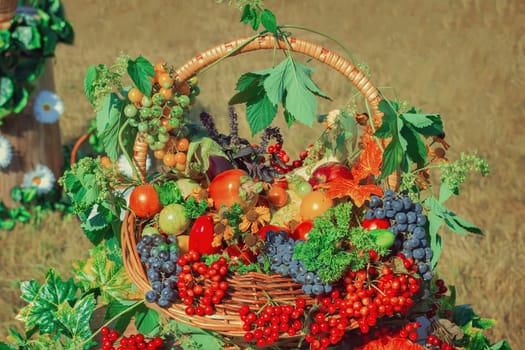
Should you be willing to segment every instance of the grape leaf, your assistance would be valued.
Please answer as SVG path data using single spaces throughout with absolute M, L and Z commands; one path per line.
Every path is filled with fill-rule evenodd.
M 326 188 L 325 194 L 332 199 L 348 196 L 352 199 L 352 201 L 356 206 L 361 207 L 368 198 L 373 194 L 380 196 L 382 196 L 382 188 L 376 185 L 372 184 L 359 185 L 358 180 L 352 179 L 347 179 L 340 177 L 319 186 L 322 188 Z
M 21 283 L 21 298 L 29 304 L 22 308 L 19 312 L 16 318 L 25 323 L 26 330 L 37 326 L 42 334 L 47 333 L 51 334 L 58 330 L 60 324 L 57 319 L 56 314 L 59 305 L 65 302 L 75 302 L 78 287 L 71 278 L 63 282 L 54 269 L 50 269 L 46 275 L 44 283 L 42 284 L 35 280 L 26 281 Z
M 382 155 L 383 153 L 377 142 L 374 140 L 369 140 L 365 145 L 365 147 L 360 156 L 357 166 L 352 167 L 351 171 L 354 179 L 359 180 L 372 176 L 377 176 L 381 174 Z
M 404 125 L 400 130 L 400 134 L 407 145 L 411 145 L 406 150 L 406 155 L 421 168 L 425 164 L 427 157 L 427 149 L 419 134 L 412 126 L 408 125 Z
M 74 262 L 73 269 L 79 283 L 84 290 L 99 288 L 103 303 L 108 303 L 114 299 L 133 299 L 142 297 L 132 293 L 132 285 L 122 265 L 118 265 L 109 259 L 107 249 L 104 242 L 89 250 L 90 257 L 86 260 L 81 260 Z
M 128 62 L 127 72 L 130 77 L 135 85 L 144 95 L 149 96 L 151 95 L 152 86 L 152 82 L 149 77 L 154 77 L 155 74 L 153 65 L 149 61 L 140 55 L 136 60 L 129 59 Z
M 118 135 L 120 128 L 124 121 L 122 117 L 122 111 L 124 107 L 124 101 L 119 98 L 117 94 L 112 93 L 104 97 L 100 111 L 98 111 L 96 117 L 97 131 L 102 142 L 105 150 L 108 156 L 111 160 L 116 161 L 119 153 L 118 140 Z
M 394 142 L 394 138 L 387 146 L 384 151 L 381 169 L 381 179 L 383 179 L 394 172 L 399 166 L 403 159 L 403 148 L 399 142 Z
M 414 128 L 421 134 L 425 136 L 435 136 L 441 134 L 443 131 L 443 123 L 439 114 L 427 114 L 411 112 L 412 113 L 403 113 L 399 116 L 404 120 L 405 124 L 410 124 Z
M 267 95 L 263 95 L 257 100 L 248 102 L 246 107 L 247 115 L 247 119 L 251 132 L 252 136 L 269 126 L 273 121 L 276 115 L 277 111 L 277 106 L 271 103 Z
M 83 339 L 87 339 L 92 333 L 90 325 L 91 318 L 95 307 L 95 299 L 93 294 L 86 294 L 83 298 L 76 301 L 73 307 L 66 301 L 57 306 L 57 310 L 55 314 L 57 321 L 65 328 L 68 333 L 68 336 L 72 338 Z
M 121 334 L 123 333 L 129 324 L 134 314 L 133 312 L 134 306 L 138 303 L 137 301 L 121 300 L 114 300 L 109 303 L 104 318 L 105 320 L 109 320 L 119 315 L 120 315 L 115 323 L 113 328 Z

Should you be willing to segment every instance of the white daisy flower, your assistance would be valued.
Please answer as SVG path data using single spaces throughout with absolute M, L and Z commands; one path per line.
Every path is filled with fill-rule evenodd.
M 9 140 L 6 138 L 0 135 L 0 169 L 8 167 L 11 162 L 12 158 L 12 146 Z
M 53 188 L 55 184 L 55 177 L 53 173 L 46 165 L 38 164 L 34 170 L 25 174 L 24 173 L 23 181 L 21 187 L 24 188 L 37 187 L 37 194 L 46 194 L 50 192 Z
M 64 105 L 62 101 L 58 95 L 51 91 L 47 90 L 42 90 L 36 97 L 33 108 L 34 114 L 35 119 L 40 122 L 43 123 L 51 124 L 56 122 L 64 112 Z
M 133 170 L 130 163 L 128 161 L 124 154 L 121 154 L 118 159 L 118 167 L 119 171 L 125 175 L 126 177 L 133 178 L 134 176 Z M 151 165 L 151 159 L 148 153 L 146 161 L 146 171 L 148 171 Z

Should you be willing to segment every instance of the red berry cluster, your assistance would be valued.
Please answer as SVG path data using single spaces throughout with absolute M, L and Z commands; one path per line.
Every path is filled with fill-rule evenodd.
M 344 284 L 346 293 L 344 303 L 341 308 L 340 315 L 343 317 L 350 317 L 356 319 L 362 333 L 368 333 L 371 327 L 376 325 L 378 319 L 385 316 L 390 317 L 397 313 L 405 316 L 414 304 L 414 295 L 420 291 L 422 280 L 411 275 L 402 273 L 398 274 L 394 273 L 392 269 L 385 265 L 380 270 L 374 267 L 370 267 L 367 271 L 361 270 L 356 272 L 350 271 L 344 279 Z M 369 281 L 374 281 L 372 286 Z
M 285 333 L 291 336 L 295 336 L 303 327 L 304 314 L 306 305 L 305 299 L 300 298 L 295 301 L 295 305 L 289 305 L 265 306 L 258 315 L 249 309 L 249 305 L 243 305 L 239 311 L 240 317 L 243 322 L 243 328 L 246 332 L 243 339 L 248 343 L 254 343 L 259 347 L 263 347 L 269 345 L 273 345 L 280 335 Z
M 115 343 L 120 336 L 116 330 L 110 330 L 109 327 L 104 327 L 101 329 L 102 337 L 102 345 L 101 350 L 139 350 L 137 349 L 152 350 L 159 349 L 163 345 L 163 341 L 160 337 L 156 337 L 150 340 L 146 340 L 143 334 L 139 333 L 135 335 L 131 335 L 127 337 L 122 337 L 118 343 L 118 347 L 115 347 Z
M 344 336 L 346 329 L 350 322 L 351 317 L 345 316 L 347 314 L 345 310 L 349 305 L 342 297 L 338 290 L 333 290 L 329 296 L 319 298 L 319 311 L 312 315 L 312 321 L 309 328 L 309 334 L 305 336 L 305 340 L 310 344 L 310 349 L 316 350 L 319 349 L 326 349 L 329 345 L 334 345 L 340 342 Z
M 435 299 L 440 299 L 448 290 L 448 289 L 445 284 L 444 280 L 440 279 L 436 279 L 435 283 L 438 289 L 437 290 L 434 294 Z M 438 310 L 440 306 L 438 302 L 437 301 L 431 305 L 431 308 L 426 314 L 427 317 L 430 318 L 434 317 L 437 313 Z
M 200 260 L 201 256 L 197 251 L 189 251 L 178 259 L 177 264 L 183 268 L 179 275 L 177 285 L 179 292 L 179 296 L 183 304 L 186 305 L 185 313 L 190 316 L 195 315 L 201 316 L 213 314 L 214 310 L 213 305 L 219 304 L 224 296 L 228 287 L 228 283 L 225 279 L 228 272 L 227 261 L 223 256 L 209 266 Z
M 308 151 L 301 152 L 299 155 L 300 159 L 293 160 L 291 164 L 288 164 L 290 157 L 284 149 L 282 149 L 282 145 L 280 143 L 276 143 L 276 144 L 268 146 L 267 151 L 270 155 L 270 165 L 276 170 L 281 173 L 287 173 L 294 169 L 302 166 L 304 160 L 308 155 Z
M 417 322 L 412 322 L 404 325 L 404 326 L 399 332 L 399 336 L 403 338 L 407 338 L 413 342 L 417 342 L 418 336 L 417 329 L 419 328 L 420 324 Z
M 453 346 L 442 340 L 438 337 L 434 335 L 430 334 L 432 335 L 428 335 L 426 341 L 429 346 L 430 344 L 431 349 L 436 350 L 455 350 L 457 349 Z

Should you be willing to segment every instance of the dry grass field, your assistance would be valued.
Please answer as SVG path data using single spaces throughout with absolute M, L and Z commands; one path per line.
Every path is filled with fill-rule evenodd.
M 460 236 L 443 231 L 445 249 L 439 268 L 447 282 L 456 286 L 460 302 L 472 304 L 480 316 L 496 318 L 499 322 L 489 333 L 491 340 L 508 339 L 515 350 L 523 349 L 525 316 L 525 273 L 520 264 L 525 263 L 525 225 L 522 217 L 525 212 L 525 132 L 525 2 L 521 0 L 403 0 L 394 1 L 317 0 L 267 0 L 267 6 L 273 10 L 280 22 L 305 25 L 333 35 L 349 47 L 358 59 L 370 67 L 374 84 L 379 87 L 394 86 L 399 97 L 427 112 L 439 112 L 444 120 L 448 142 L 452 145 L 448 157 L 455 160 L 462 151 L 476 151 L 488 161 L 492 171 L 489 177 L 481 179 L 475 177 L 463 186 L 460 198 L 451 200 L 449 207 L 484 229 L 485 237 Z M 111 64 L 121 51 L 135 57 L 141 54 L 153 62 L 163 60 L 178 66 L 195 55 L 219 43 L 251 34 L 251 29 L 238 23 L 240 13 L 226 4 L 218 4 L 213 0 L 149 0 L 64 0 L 67 16 L 76 29 L 75 45 L 58 47 L 54 68 L 56 87 L 66 106 L 66 112 L 61 122 L 62 142 L 69 145 L 85 130 L 93 112 L 83 94 L 83 78 L 89 64 Z M 13 317 L 23 304 L 18 297 L 18 281 L 41 277 L 50 266 L 68 276 L 72 261 L 86 255 L 89 244 L 74 219 L 64 220 L 52 214 L 41 227 L 22 226 L 0 237 L 0 339 L 4 339 L 9 326 L 18 326 Z M 226 115 L 226 102 L 232 95 L 236 78 L 242 73 L 268 66 L 270 55 L 253 53 L 243 57 L 233 58 L 202 75 L 201 104 L 215 116 Z M 320 67 L 313 77 L 325 91 L 334 98 L 334 104 L 345 102 L 346 81 L 325 67 Z M 334 45 L 309 33 L 297 31 L 295 35 L 337 49 Z

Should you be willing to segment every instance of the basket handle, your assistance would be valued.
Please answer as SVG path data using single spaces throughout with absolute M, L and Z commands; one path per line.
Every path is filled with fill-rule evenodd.
M 175 80 L 176 84 L 183 83 L 204 68 L 225 57 L 231 57 L 248 52 L 260 50 L 275 49 L 285 50 L 289 48 L 293 52 L 300 53 L 315 59 L 327 65 L 340 73 L 350 81 L 362 94 L 369 104 L 372 112 L 372 120 L 381 120 L 383 113 L 378 109 L 378 105 L 382 98 L 378 90 L 363 73 L 356 68 L 353 64 L 343 57 L 336 53 L 317 44 L 304 40 L 293 37 L 287 39 L 288 42 L 270 35 L 263 35 L 247 43 L 247 38 L 237 39 L 214 47 L 194 57 L 175 71 Z M 148 146 L 145 141 L 144 136 L 138 133 L 134 146 L 134 154 L 133 159 L 138 170 L 141 180 L 145 179 L 146 157 Z

